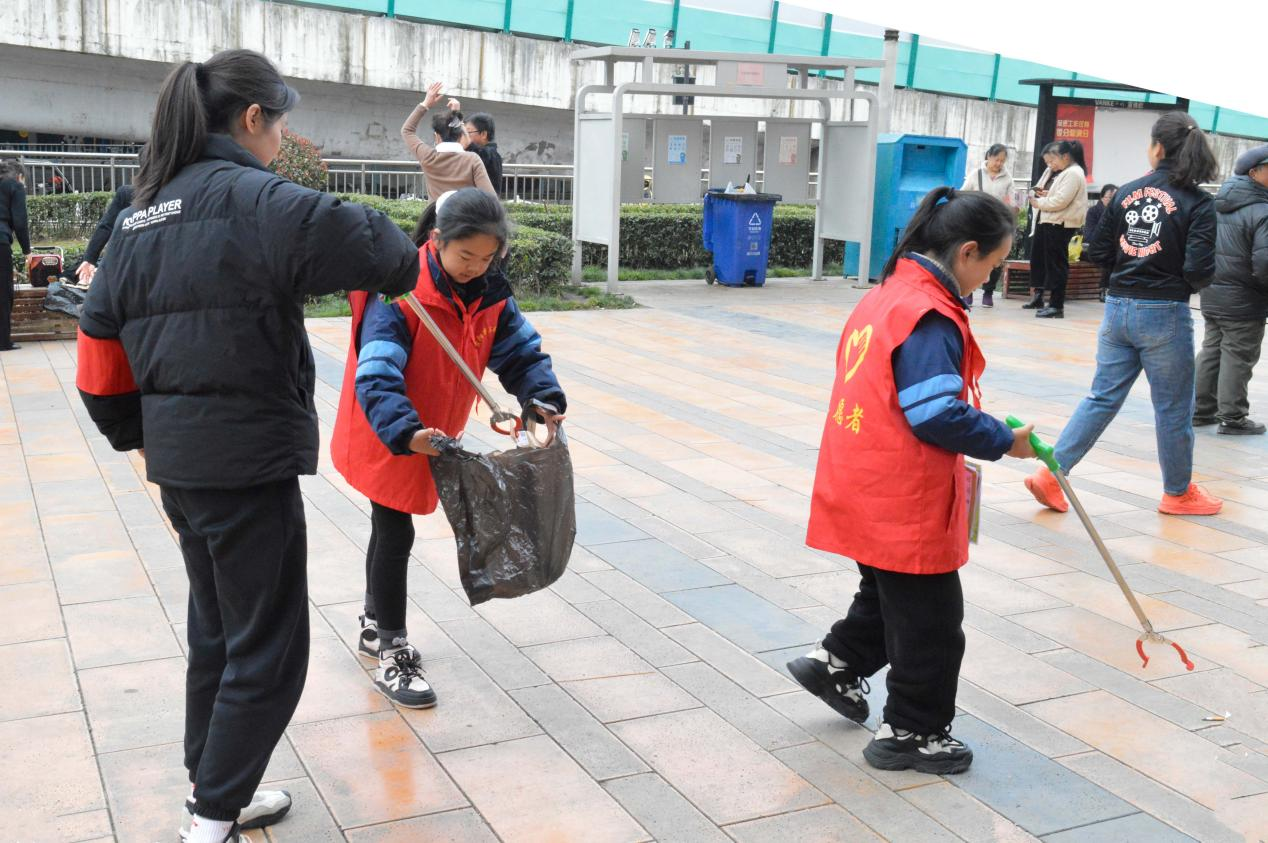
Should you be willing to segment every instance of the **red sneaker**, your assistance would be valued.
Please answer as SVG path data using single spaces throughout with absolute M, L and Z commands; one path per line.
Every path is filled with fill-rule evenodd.
M 1214 515 L 1220 512 L 1223 504 L 1222 500 L 1208 493 L 1192 482 L 1186 492 L 1178 496 L 1165 494 L 1157 510 L 1162 513 L 1176 515 Z
M 1049 469 L 1045 467 L 1025 479 L 1025 485 L 1039 503 L 1050 509 L 1063 513 L 1068 511 L 1068 504 L 1058 481 Z

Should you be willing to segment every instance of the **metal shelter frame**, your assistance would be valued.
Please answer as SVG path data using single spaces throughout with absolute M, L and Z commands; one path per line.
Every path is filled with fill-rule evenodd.
M 823 239 L 852 239 L 838 236 L 846 223 L 838 221 L 830 235 L 824 235 L 824 192 L 834 188 L 830 153 L 831 125 L 866 127 L 866 144 L 858 151 L 866 157 L 867 189 L 858 191 L 859 212 L 851 221 L 852 228 L 860 228 L 860 266 L 868 265 L 879 116 L 890 104 L 880 102 L 876 93 L 854 89 L 857 69 L 885 67 L 884 60 L 798 55 L 779 55 L 609 47 L 582 49 L 571 55 L 574 62 L 601 61 L 604 67 L 604 83 L 580 86 L 575 96 L 574 137 L 581 143 L 583 120 L 609 117 L 612 121 L 611 203 L 607 238 L 591 236 L 584 240 L 579 210 L 588 169 L 583 150 L 578 147 L 574 165 L 572 238 L 574 242 L 573 279 L 581 280 L 582 242 L 594 242 L 608 245 L 607 285 L 610 292 L 617 291 L 620 247 L 622 131 L 626 96 L 639 94 L 725 98 L 800 100 L 820 103 L 821 115 L 805 122 L 820 124 L 819 177 L 811 203 L 816 206 L 812 277 L 822 281 Z M 796 74 L 795 87 L 768 86 L 764 72 L 762 85 L 721 84 L 707 85 L 654 82 L 655 64 L 717 66 L 731 63 L 739 65 L 781 66 L 786 69 L 779 79 L 785 79 L 789 70 Z M 832 124 L 832 103 L 863 100 L 869 103 L 867 121 Z M 806 88 L 811 72 L 843 72 L 845 85 L 839 90 Z M 592 95 L 612 94 L 611 112 L 586 112 L 587 101 Z M 616 66 L 623 63 L 638 66 L 637 81 L 615 84 Z M 698 115 L 701 122 L 708 117 L 733 117 L 742 115 Z
M 1039 90 L 1035 139 L 1033 147 L 1031 181 L 1036 182 L 1044 171 L 1042 156 L 1043 147 L 1055 136 L 1057 125 L 1057 105 L 1065 103 L 1088 104 L 1101 104 L 1155 111 L 1189 111 L 1189 99 L 1177 97 L 1174 103 L 1150 102 L 1149 96 L 1167 96 L 1159 92 L 1130 85 L 1089 80 L 1044 78 L 1040 79 L 1022 79 L 1019 84 L 1037 86 Z M 1113 93 L 1145 94 L 1144 102 L 1133 101 L 1109 102 L 1098 97 L 1076 96 L 1072 94 L 1077 90 L 1101 91 Z M 1063 97 L 1056 94 L 1055 90 L 1060 88 L 1069 89 L 1072 95 Z

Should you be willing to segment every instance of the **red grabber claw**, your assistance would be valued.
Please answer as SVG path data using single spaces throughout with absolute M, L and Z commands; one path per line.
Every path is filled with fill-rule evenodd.
M 1176 642 L 1169 642 L 1176 650 L 1178 652 L 1182 662 L 1188 671 L 1193 671 L 1195 667 L 1193 662 L 1188 657 L 1184 649 Z
M 1139 655 L 1142 660 L 1142 669 L 1146 667 L 1149 661 L 1149 658 L 1144 649 L 1144 640 L 1145 636 L 1142 636 L 1136 640 L 1136 648 Z

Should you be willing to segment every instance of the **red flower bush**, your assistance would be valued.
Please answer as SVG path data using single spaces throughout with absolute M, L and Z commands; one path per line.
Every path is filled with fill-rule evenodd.
M 322 161 L 319 149 L 308 139 L 288 130 L 283 132 L 282 144 L 279 154 L 269 167 L 273 172 L 302 186 L 318 190 L 325 190 L 327 183 L 327 165 Z

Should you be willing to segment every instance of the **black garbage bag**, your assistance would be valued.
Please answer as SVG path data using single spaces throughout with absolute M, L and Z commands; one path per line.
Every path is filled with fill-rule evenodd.
M 496 598 L 513 598 L 534 592 L 553 584 L 564 572 L 575 540 L 576 524 L 573 473 L 569 451 L 561 429 L 555 441 L 547 448 L 524 448 L 484 454 L 465 451 L 457 440 L 436 438 L 433 442 L 441 454 L 430 459 L 431 472 L 445 513 L 456 537 L 460 579 L 472 606 Z
M 85 291 L 67 285 L 59 281 L 52 281 L 48 285 L 42 305 L 43 309 L 54 312 L 62 313 L 78 320 L 81 314 L 81 309 L 86 297 Z

